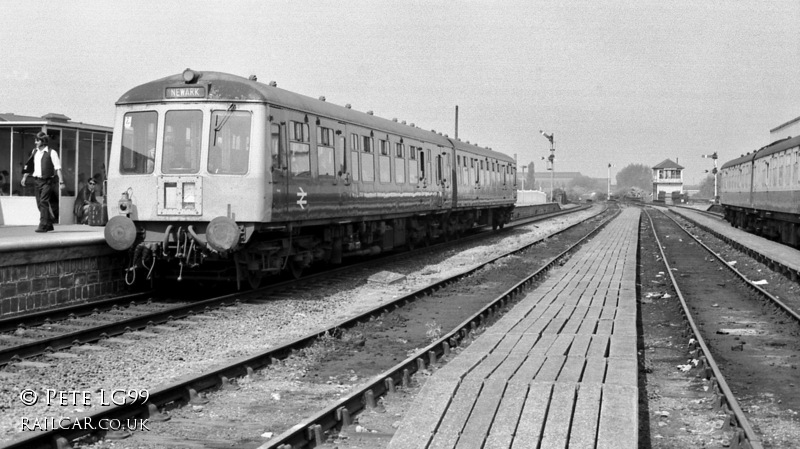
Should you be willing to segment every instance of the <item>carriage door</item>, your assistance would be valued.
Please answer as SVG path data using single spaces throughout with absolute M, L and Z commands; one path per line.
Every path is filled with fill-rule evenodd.
M 272 179 L 273 213 L 279 217 L 284 218 L 287 211 L 288 168 L 286 156 L 286 125 L 273 122 L 270 125 L 270 150 L 271 154 L 269 170 Z
M 438 204 L 439 207 L 449 207 L 450 203 L 449 186 L 452 181 L 449 176 L 450 172 L 447 162 L 447 154 L 441 146 L 438 149 L 436 160 L 436 175 L 441 194 Z
M 346 185 L 348 183 L 346 162 L 345 157 L 344 124 L 323 118 L 317 118 L 311 121 L 312 137 L 315 137 L 317 182 L 311 184 L 314 200 L 314 207 L 319 206 L 329 212 L 338 211 L 343 204 Z
M 287 198 L 286 202 L 289 219 L 302 219 L 306 218 L 310 209 L 319 198 L 311 189 L 319 185 L 314 185 L 312 177 L 312 156 L 311 145 L 311 128 L 307 114 L 291 112 L 287 116 L 287 133 L 288 143 L 287 147 L 288 179 Z

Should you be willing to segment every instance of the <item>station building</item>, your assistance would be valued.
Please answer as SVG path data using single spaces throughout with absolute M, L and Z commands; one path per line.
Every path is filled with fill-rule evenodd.
M 58 218 L 57 224 L 73 224 L 75 220 L 72 212 L 76 195 L 92 177 L 98 182 L 95 192 L 100 202 L 104 194 L 107 164 L 112 138 L 112 127 L 75 122 L 63 114 L 50 113 L 41 117 L 22 116 L 11 113 L 0 113 L 0 225 L 38 225 L 39 214 L 35 200 L 32 181 L 25 187 L 21 186 L 22 168 L 34 147 L 34 137 L 40 131 L 46 132 L 50 138 L 49 147 L 58 151 L 62 164 L 62 174 L 67 187 L 60 191 Z

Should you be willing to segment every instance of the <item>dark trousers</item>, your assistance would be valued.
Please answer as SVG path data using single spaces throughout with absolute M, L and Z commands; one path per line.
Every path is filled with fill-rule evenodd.
M 35 196 L 40 214 L 39 228 L 45 229 L 46 228 L 52 227 L 54 215 L 51 206 L 53 199 L 58 200 L 58 192 L 54 186 L 54 182 L 52 178 L 46 179 L 34 178 L 34 186 Z

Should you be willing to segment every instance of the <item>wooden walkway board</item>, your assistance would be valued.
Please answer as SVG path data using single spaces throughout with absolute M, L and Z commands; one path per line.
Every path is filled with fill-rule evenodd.
M 639 209 L 628 208 L 578 251 L 563 266 L 553 270 L 546 280 L 454 359 L 430 377 L 392 439 L 389 448 L 452 449 L 511 449 L 537 447 L 556 448 L 597 448 L 636 447 L 638 440 L 638 399 L 635 278 Z

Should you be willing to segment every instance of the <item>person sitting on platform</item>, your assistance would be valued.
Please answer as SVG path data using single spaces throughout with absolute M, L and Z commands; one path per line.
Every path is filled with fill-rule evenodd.
M 74 209 L 75 220 L 76 224 L 88 224 L 89 215 L 88 213 L 89 209 L 92 204 L 100 204 L 96 198 L 95 187 L 96 189 L 96 182 L 94 178 L 90 178 L 88 182 L 78 193 L 75 200 Z

